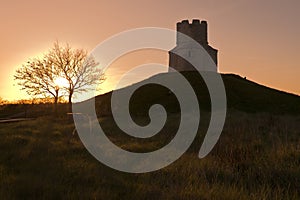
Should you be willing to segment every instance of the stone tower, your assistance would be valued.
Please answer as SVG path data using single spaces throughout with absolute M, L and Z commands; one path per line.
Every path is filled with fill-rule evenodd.
M 184 55 L 190 60 L 192 60 L 197 63 L 197 65 L 201 66 L 201 70 L 208 70 L 206 65 L 207 61 L 207 57 L 199 55 L 199 51 L 197 55 L 197 52 L 199 49 L 189 41 L 186 41 L 179 32 L 184 34 L 190 37 L 194 40 L 197 41 L 210 56 L 215 64 L 215 66 L 209 71 L 217 71 L 217 56 L 218 50 L 213 48 L 208 45 L 207 28 L 207 21 L 201 21 L 197 19 L 193 19 L 191 24 L 187 19 L 177 23 L 177 30 L 176 47 L 169 51 L 169 66 L 179 71 L 190 71 L 195 70 L 190 63 L 180 56 L 176 54 Z

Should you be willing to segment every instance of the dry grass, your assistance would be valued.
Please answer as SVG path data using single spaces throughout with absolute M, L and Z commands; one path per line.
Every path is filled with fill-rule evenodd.
M 178 160 L 171 165 L 158 171 L 144 174 L 129 174 L 116 171 L 105 166 L 93 158 L 83 146 L 78 138 L 71 135 L 74 126 L 68 119 L 62 118 L 58 120 L 50 117 L 41 117 L 33 121 L 22 122 L 0 125 L 0 199 L 136 199 L 300 199 L 300 117 L 264 114 L 251 114 L 232 111 L 228 114 L 224 130 L 219 141 L 211 153 L 203 159 L 198 159 L 197 156 L 207 123 L 208 116 L 201 118 L 204 120 L 195 141 L 189 150 Z M 145 141 L 139 144 L 137 140 L 124 136 L 114 127 L 111 118 L 104 118 L 100 120 L 112 141 L 126 149 L 138 151 L 147 151 L 160 147 L 170 140 L 171 131 L 177 127 L 171 123 L 176 120 L 176 114 L 170 118 L 170 126 L 153 139 Z

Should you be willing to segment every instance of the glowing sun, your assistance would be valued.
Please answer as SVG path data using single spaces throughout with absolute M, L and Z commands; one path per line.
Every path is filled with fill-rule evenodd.
M 56 85 L 57 86 L 60 88 L 68 87 L 69 85 L 69 81 L 68 83 L 67 79 L 60 77 L 59 77 L 55 79 L 54 82 Z

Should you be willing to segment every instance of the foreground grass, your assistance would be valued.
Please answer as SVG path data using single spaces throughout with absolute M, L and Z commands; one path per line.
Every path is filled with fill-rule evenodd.
M 70 120 L 65 118 L 40 117 L 32 121 L 4 124 L 0 124 L 0 199 L 140 199 L 300 199 L 300 117 L 294 116 L 280 116 L 265 114 L 249 114 L 231 111 L 228 115 L 224 130 L 219 141 L 211 153 L 203 159 L 198 159 L 197 154 L 199 150 L 209 115 L 203 117 L 203 122 L 196 139 L 189 150 L 178 160 L 169 166 L 156 172 L 141 174 L 129 174 L 116 171 L 105 166 L 93 158 L 84 147 L 77 136 L 71 136 L 74 126 Z M 112 119 L 103 117 L 99 120 L 112 141 L 126 149 L 134 151 L 148 151 L 159 148 L 169 141 L 172 136 L 171 132 L 177 127 L 172 126 L 172 120 L 176 121 L 176 114 L 171 119 L 170 127 L 160 133 L 158 137 L 140 143 L 135 139 L 127 137 L 114 127 Z

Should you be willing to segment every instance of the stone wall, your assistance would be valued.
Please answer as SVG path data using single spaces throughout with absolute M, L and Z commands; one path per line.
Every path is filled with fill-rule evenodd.
M 191 24 L 187 19 L 177 23 L 177 31 L 186 35 L 192 38 L 200 44 L 203 45 L 202 46 L 210 56 L 215 64 L 217 66 L 217 56 L 218 50 L 215 49 L 208 45 L 207 26 L 207 22 L 198 20 L 199 19 L 194 19 Z M 192 59 L 197 61 L 200 65 L 205 65 L 206 62 L 199 59 L 203 59 L 201 56 L 195 57 L 196 53 L 195 52 L 196 50 L 192 44 L 188 44 L 189 42 L 179 34 L 177 34 L 176 43 L 176 47 L 169 52 L 169 66 L 172 67 L 178 71 L 188 71 L 195 70 L 190 63 L 181 57 L 175 54 L 175 51 L 181 55 L 186 55 Z M 207 66 L 202 66 L 203 70 L 207 70 Z

